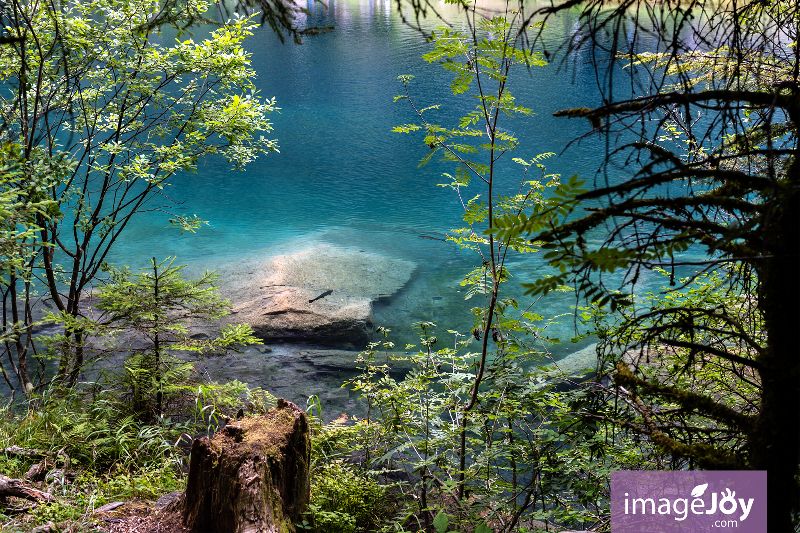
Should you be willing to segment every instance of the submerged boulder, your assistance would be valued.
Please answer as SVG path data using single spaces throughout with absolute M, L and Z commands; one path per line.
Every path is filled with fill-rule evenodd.
M 233 307 L 233 315 L 237 320 L 251 325 L 256 336 L 264 340 L 294 341 L 319 343 L 364 345 L 369 342 L 373 325 L 371 300 L 364 298 L 342 297 L 309 302 L 318 295 L 315 291 L 296 287 L 278 287 L 272 286 L 263 288 L 261 296 Z
M 274 257 L 265 268 L 268 276 L 262 283 L 266 286 L 287 286 L 305 288 L 320 292 L 330 290 L 335 294 L 373 299 L 392 295 L 407 283 L 416 266 L 413 262 L 392 258 L 369 252 L 349 250 L 325 244 L 321 244 L 290 254 Z
M 234 311 L 228 321 L 250 324 L 259 338 L 266 341 L 293 341 L 345 346 L 357 349 L 369 343 L 373 328 L 372 300 L 392 295 L 407 283 L 416 267 L 413 262 L 362 251 L 355 251 L 321 243 L 294 253 L 277 256 L 256 268 L 253 277 L 238 282 L 231 297 Z
M 554 368 L 553 374 L 574 377 L 579 377 L 595 370 L 597 366 L 597 344 L 594 343 L 568 355 L 563 359 L 556 361 L 549 360 L 544 362 L 542 366 L 546 366 Z

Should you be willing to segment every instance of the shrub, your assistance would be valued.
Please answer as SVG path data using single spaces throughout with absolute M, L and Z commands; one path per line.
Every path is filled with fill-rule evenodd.
M 374 474 L 337 460 L 317 470 L 312 477 L 311 490 L 312 495 L 310 509 L 311 527 L 321 533 L 350 533 L 371 531 L 379 528 L 387 510 L 387 495 L 388 487 L 379 483 Z

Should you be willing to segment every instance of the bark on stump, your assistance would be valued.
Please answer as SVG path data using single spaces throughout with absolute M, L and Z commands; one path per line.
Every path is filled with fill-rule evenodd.
M 181 503 L 184 525 L 196 531 L 227 533 L 294 533 L 294 524 L 300 522 L 310 499 L 309 465 L 310 459 L 310 433 L 305 412 L 292 403 L 279 399 L 276 407 L 264 415 L 231 422 L 211 439 L 204 437 L 193 441 L 186 493 Z

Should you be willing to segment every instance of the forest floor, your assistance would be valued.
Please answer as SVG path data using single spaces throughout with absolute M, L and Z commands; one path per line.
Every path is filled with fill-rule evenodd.
M 191 530 L 182 525 L 180 514 L 163 509 L 156 509 L 150 505 L 139 503 L 131 503 L 109 513 L 104 513 L 98 522 L 98 531 L 110 533 L 190 533 Z

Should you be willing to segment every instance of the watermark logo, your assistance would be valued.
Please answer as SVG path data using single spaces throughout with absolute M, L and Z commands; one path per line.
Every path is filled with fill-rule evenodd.
M 616 471 L 611 473 L 611 533 L 765 533 L 767 525 L 767 475 L 765 471 Z

